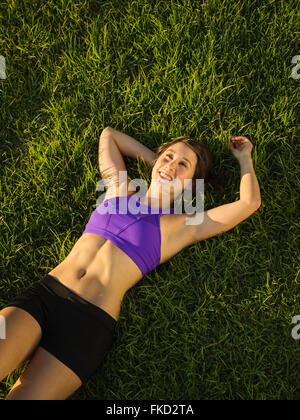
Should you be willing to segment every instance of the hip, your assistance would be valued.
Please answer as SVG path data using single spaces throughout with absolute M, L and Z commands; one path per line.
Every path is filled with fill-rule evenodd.
M 69 289 L 48 273 L 42 280 L 35 282 L 7 305 L 23 309 L 36 319 L 41 328 L 42 336 L 39 346 L 46 350 L 77 374 L 84 383 L 102 361 L 107 350 L 113 345 L 115 329 L 117 321 L 102 309 L 92 304 Z

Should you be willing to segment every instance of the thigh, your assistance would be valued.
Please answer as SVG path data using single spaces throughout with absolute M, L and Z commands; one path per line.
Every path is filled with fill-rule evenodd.
M 0 338 L 0 381 L 7 376 L 7 375 L 27 361 L 36 349 L 41 339 L 42 334 L 41 327 L 34 317 L 22 309 L 15 307 L 7 307 L 0 311 L 1 319 L 5 326 L 2 331 L 5 331 L 5 338 Z
M 27 368 L 6 397 L 7 400 L 65 400 L 77 390 L 82 384 L 82 383 L 78 376 L 70 369 L 48 352 L 39 346 Z

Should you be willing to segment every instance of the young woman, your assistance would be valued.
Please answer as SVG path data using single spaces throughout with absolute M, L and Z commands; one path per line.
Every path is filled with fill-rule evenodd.
M 97 369 L 114 340 L 114 332 L 125 293 L 147 273 L 179 252 L 187 246 L 231 229 L 255 212 L 261 204 L 260 191 L 251 158 L 252 144 L 246 137 L 230 137 L 230 151 L 239 162 L 241 171 L 240 200 L 202 212 L 202 223 L 186 224 L 187 218 L 196 215 L 176 214 L 171 207 L 174 202 L 175 189 L 170 191 L 168 183 L 175 181 L 184 188 L 184 180 L 192 180 L 192 188 L 195 193 L 195 179 L 200 178 L 207 179 L 210 172 L 210 155 L 208 149 L 198 141 L 180 137 L 159 147 L 156 154 L 132 138 L 107 126 L 102 132 L 99 144 L 99 160 L 101 176 L 114 187 L 108 186 L 105 199 L 92 214 L 86 228 L 66 259 L 51 271 L 41 280 L 36 282 L 0 311 L 1 319 L 5 321 L 7 339 L 0 339 L 0 380 L 28 360 L 29 364 L 9 393 L 6 399 L 25 400 L 47 400 L 66 399 L 84 383 Z M 122 156 L 142 159 L 152 167 L 151 184 L 146 194 L 139 199 L 129 187 L 129 179 L 120 182 L 119 171 L 127 171 Z M 128 205 L 128 211 L 121 215 L 120 208 L 121 203 Z M 132 211 L 132 206 L 142 210 L 138 213 Z

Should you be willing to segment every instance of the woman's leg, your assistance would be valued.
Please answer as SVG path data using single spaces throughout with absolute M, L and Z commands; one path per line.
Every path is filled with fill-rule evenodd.
M 41 347 L 39 347 L 33 357 L 27 368 L 6 397 L 7 400 L 65 400 L 79 388 L 83 384 L 76 374 L 61 362 Z
M 5 339 L 0 338 L 0 380 L 4 379 L 9 374 L 28 360 L 37 347 L 41 339 L 42 334 L 40 325 L 28 312 L 16 307 L 7 307 L 0 311 L 1 320 L 5 323 Z

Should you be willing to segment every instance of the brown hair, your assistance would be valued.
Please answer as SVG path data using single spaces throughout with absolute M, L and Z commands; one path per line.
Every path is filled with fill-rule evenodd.
M 168 142 L 166 142 L 159 146 L 156 151 L 156 156 L 155 160 L 151 164 L 151 172 L 160 155 L 164 153 L 171 146 L 176 143 L 181 142 L 191 148 L 197 156 L 197 162 L 195 171 L 194 175 L 192 179 L 192 194 L 194 198 L 196 191 L 196 179 L 204 179 L 204 183 L 216 188 L 220 191 L 224 192 L 224 187 L 220 176 L 214 175 L 211 170 L 212 164 L 212 156 L 207 146 L 199 141 L 186 136 L 180 136 Z

